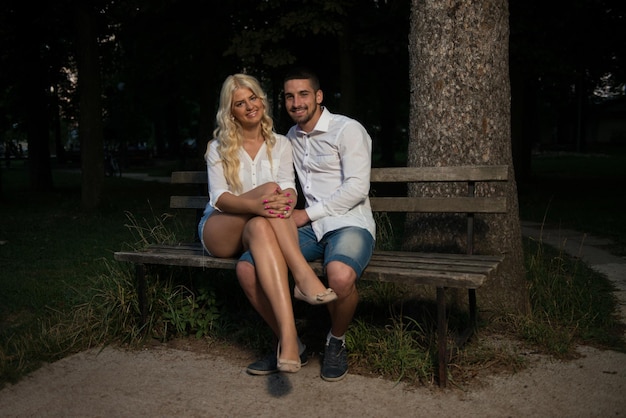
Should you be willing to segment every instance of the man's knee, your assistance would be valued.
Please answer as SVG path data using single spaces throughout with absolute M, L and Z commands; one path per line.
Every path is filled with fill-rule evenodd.
M 246 293 L 251 292 L 255 288 L 256 284 L 256 274 L 255 267 L 250 263 L 246 261 L 239 261 L 236 266 L 236 274 L 241 287 L 243 288 Z
M 326 274 L 328 281 L 328 285 L 340 296 L 345 293 L 350 293 L 353 291 L 357 277 L 353 268 L 343 262 L 337 261 L 330 261 L 326 267 Z

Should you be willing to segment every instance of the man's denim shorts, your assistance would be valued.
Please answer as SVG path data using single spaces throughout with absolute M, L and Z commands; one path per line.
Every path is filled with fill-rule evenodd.
M 323 258 L 324 269 L 330 261 L 339 261 L 351 267 L 356 273 L 359 278 L 371 258 L 375 245 L 375 241 L 370 233 L 365 229 L 357 227 L 345 227 L 334 231 L 328 232 L 319 243 L 310 224 L 298 228 L 299 238 L 299 245 L 304 256 L 307 261 L 311 261 Z M 242 254 L 238 261 L 246 261 L 254 265 L 253 257 L 248 250 Z

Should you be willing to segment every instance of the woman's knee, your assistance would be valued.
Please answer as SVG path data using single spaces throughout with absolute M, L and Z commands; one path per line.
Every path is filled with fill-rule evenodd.
M 246 234 L 250 237 L 260 237 L 267 238 L 273 236 L 273 230 L 269 222 L 266 218 L 259 216 L 249 219 L 244 228 L 244 234 Z
M 279 185 L 275 182 L 269 182 L 262 184 L 251 190 L 241 195 L 244 196 L 259 197 L 268 195 L 276 192 L 277 189 L 279 189 Z

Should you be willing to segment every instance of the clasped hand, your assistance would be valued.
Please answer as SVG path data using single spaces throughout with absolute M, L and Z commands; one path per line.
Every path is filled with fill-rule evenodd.
M 286 218 L 292 215 L 294 202 L 293 196 L 290 192 L 281 190 L 278 186 L 273 193 L 263 197 L 262 202 L 265 217 L 276 218 Z

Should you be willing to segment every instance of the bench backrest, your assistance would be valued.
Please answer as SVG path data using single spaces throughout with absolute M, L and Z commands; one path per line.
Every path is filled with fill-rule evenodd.
M 462 213 L 467 214 L 468 253 L 473 253 L 473 225 L 475 213 L 505 213 L 507 209 L 506 197 L 484 197 L 475 195 L 476 184 L 483 182 L 506 182 L 508 178 L 508 168 L 505 164 L 497 166 L 465 166 L 443 167 L 404 167 L 372 168 L 370 183 L 402 183 L 403 185 L 411 183 L 466 183 L 467 190 L 465 196 L 451 197 L 407 197 L 405 191 L 403 196 L 378 196 L 378 189 L 370 199 L 373 211 L 378 212 L 435 213 Z M 197 194 L 182 196 L 171 196 L 169 207 L 179 209 L 192 209 L 203 210 L 208 200 L 207 187 L 207 171 L 181 171 L 172 173 L 171 182 L 175 184 L 185 184 L 198 185 Z
M 403 212 L 496 213 L 506 213 L 506 197 L 474 197 L 474 190 L 476 182 L 508 181 L 508 175 L 507 166 L 459 166 L 457 167 L 407 167 L 373 168 L 371 172 L 371 183 L 417 183 L 440 182 L 460 182 L 467 183 L 467 197 L 440 198 L 436 197 L 370 197 L 372 209 L 377 212 Z M 172 173 L 171 182 L 175 184 L 193 184 L 201 186 L 197 195 L 177 196 L 172 196 L 170 200 L 170 208 L 204 209 L 208 199 L 206 187 L 207 183 L 207 173 L 203 171 L 181 171 Z

